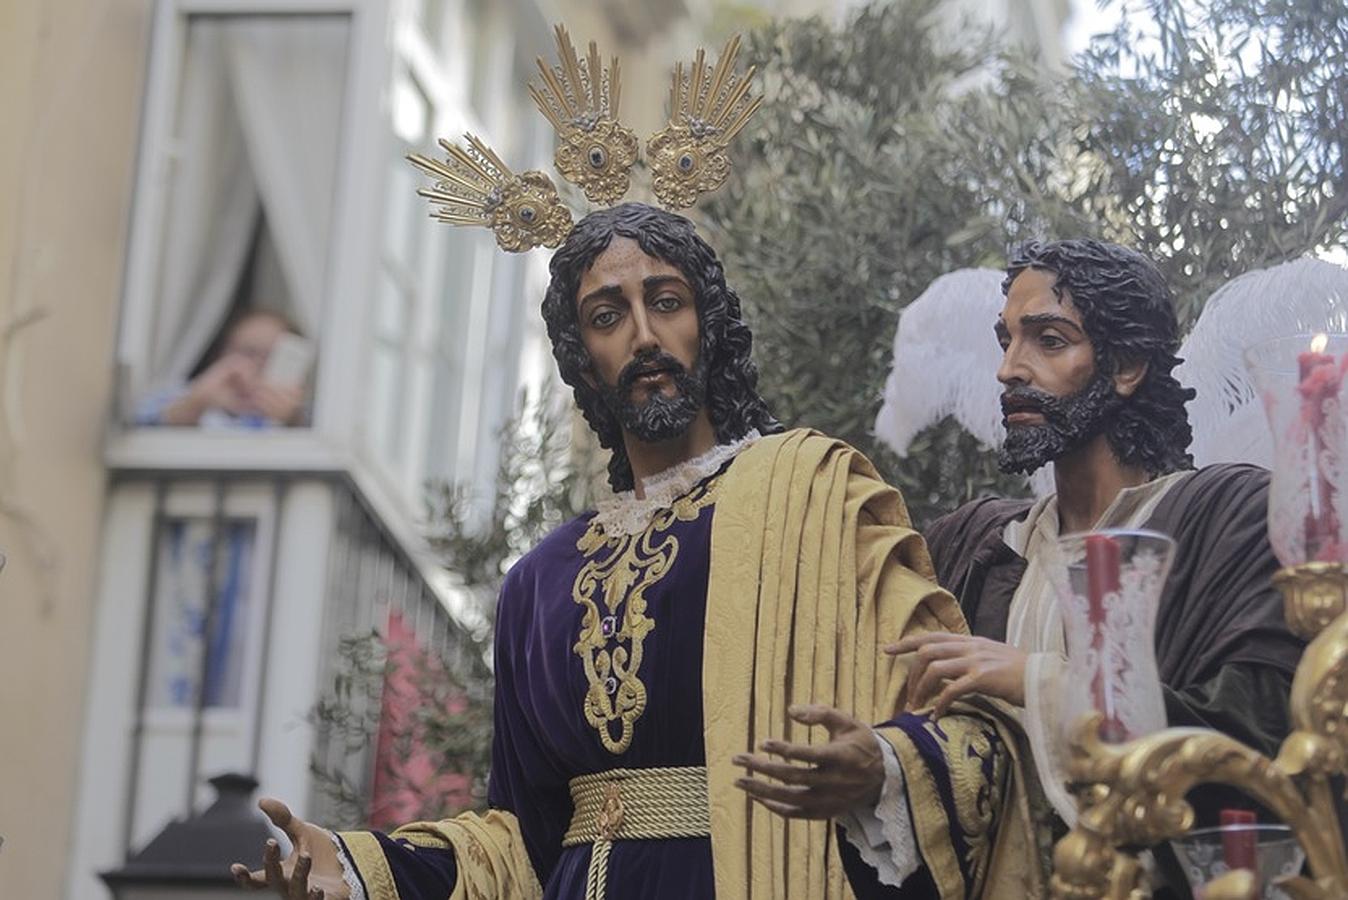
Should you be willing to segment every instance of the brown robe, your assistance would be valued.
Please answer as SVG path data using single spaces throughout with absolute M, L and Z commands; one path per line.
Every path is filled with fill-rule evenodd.
M 1267 537 L 1268 471 L 1249 465 L 1225 464 L 1206 467 L 1172 485 L 1144 526 L 1169 535 L 1178 542 L 1176 556 L 1159 604 L 1156 631 L 1156 652 L 1169 725 L 1210 727 L 1230 735 L 1271 756 L 1289 731 L 1288 699 L 1292 677 L 1305 644 L 1286 627 L 1281 596 L 1269 580 L 1279 567 Z M 1025 517 L 1033 502 L 987 498 L 971 502 L 937 521 L 925 534 L 940 584 L 957 596 L 973 634 L 1005 641 L 1011 600 L 1028 564 L 1002 540 L 1006 524 Z M 1191 795 L 1201 825 L 1215 824 L 1218 809 L 1228 806 L 1252 806 L 1250 801 L 1230 789 L 1202 787 Z

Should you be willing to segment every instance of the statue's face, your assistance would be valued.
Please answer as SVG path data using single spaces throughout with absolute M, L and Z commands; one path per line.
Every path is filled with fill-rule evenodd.
M 1028 473 L 1085 443 L 1098 434 L 1105 417 L 1120 402 L 1112 378 L 1097 373 L 1094 349 L 1069 295 L 1059 298 L 1053 291 L 1056 275 L 1042 270 L 1026 269 L 1013 280 L 995 328 L 1004 355 L 997 376 L 1004 387 L 1002 401 L 1007 437 L 999 453 L 999 464 L 1004 471 Z
M 694 290 L 680 270 L 661 259 L 647 255 L 634 240 L 617 235 L 580 280 L 576 301 L 580 333 L 592 365 L 591 379 L 626 431 L 646 442 L 665 441 L 686 431 L 704 405 L 706 376 L 699 363 L 699 327 Z

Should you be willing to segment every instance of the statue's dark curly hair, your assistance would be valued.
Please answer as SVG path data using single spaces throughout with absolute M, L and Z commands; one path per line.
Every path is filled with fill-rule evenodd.
M 1171 292 L 1158 268 L 1142 254 L 1120 246 L 1087 239 L 1046 242 L 1031 241 L 1018 248 L 1009 259 L 1003 293 L 1007 292 L 1016 276 L 1029 267 L 1050 272 L 1056 276 L 1053 290 L 1060 299 L 1066 294 L 1082 317 L 1084 329 L 1092 344 L 1098 372 L 1110 377 L 1122 362 L 1144 360 L 1148 368 L 1141 383 L 1110 417 L 1104 430 L 1114 454 L 1125 464 L 1141 467 L 1153 477 L 1193 467 L 1192 457 L 1187 451 L 1193 436 L 1184 404 L 1196 394 L 1176 381 L 1171 371 L 1182 361 L 1176 354 L 1180 344 L 1178 324 Z
M 633 488 L 633 476 L 618 421 L 597 390 L 582 375 L 594 372 L 581 336 L 576 303 L 581 278 L 616 235 L 633 239 L 645 253 L 680 269 L 694 290 L 700 329 L 700 359 L 707 373 L 706 400 L 709 416 L 719 442 L 735 441 L 754 429 L 765 435 L 783 430 L 756 391 L 758 372 L 751 359 L 752 334 L 742 319 L 740 298 L 726 285 L 723 268 L 712 248 L 697 235 L 692 223 L 684 217 L 645 204 L 627 203 L 585 215 L 573 228 L 550 262 L 551 279 L 541 308 L 562 380 L 573 389 L 577 404 L 603 447 L 613 452 L 608 467 L 609 481 L 615 492 Z

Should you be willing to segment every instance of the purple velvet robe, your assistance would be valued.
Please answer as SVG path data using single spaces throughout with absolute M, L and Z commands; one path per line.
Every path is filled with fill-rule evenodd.
M 581 516 L 555 530 L 511 569 L 503 585 L 496 619 L 494 736 L 488 805 L 516 814 L 533 868 L 548 900 L 583 898 L 591 845 L 563 848 L 560 843 L 573 815 L 568 782 L 577 776 L 611 769 L 704 765 L 702 697 L 703 638 L 713 506 L 708 505 L 691 521 L 676 520 L 656 535 L 662 540 L 672 536 L 679 544 L 674 564 L 645 591 L 646 615 L 655 624 L 644 640 L 639 676 L 647 691 L 646 709 L 635 721 L 630 745 L 621 753 L 610 753 L 584 715 L 584 701 L 589 685 L 581 657 L 574 649 L 581 632 L 584 608 L 572 597 L 577 575 L 590 558 L 576 546 L 589 527 L 590 515 Z M 714 896 L 710 838 L 615 841 L 608 864 L 608 898 L 709 898 Z M 416 849 L 402 841 L 379 835 L 402 900 L 443 899 L 452 891 L 457 875 L 452 851 Z M 621 622 L 625 602 L 616 609 Z M 620 645 L 610 638 L 609 650 Z

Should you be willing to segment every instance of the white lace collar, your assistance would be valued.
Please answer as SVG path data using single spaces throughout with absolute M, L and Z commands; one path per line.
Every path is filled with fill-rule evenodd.
M 598 502 L 591 523 L 601 528 L 608 537 L 629 536 L 639 534 L 646 529 L 657 512 L 671 508 L 676 500 L 689 492 L 699 482 L 716 472 L 761 436 L 757 430 L 752 430 L 742 438 L 730 443 L 717 445 L 704 453 L 643 480 L 644 498 L 637 498 L 634 491 L 624 491 Z

